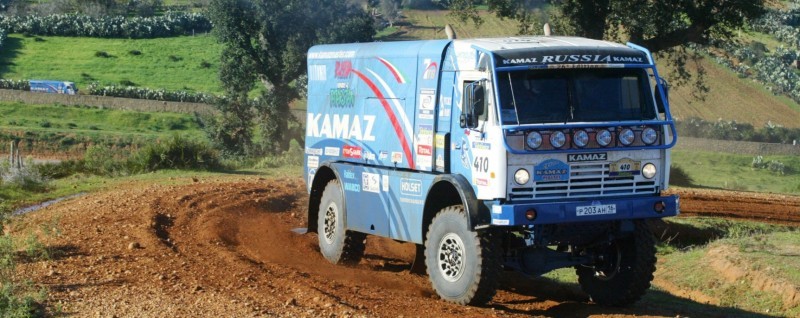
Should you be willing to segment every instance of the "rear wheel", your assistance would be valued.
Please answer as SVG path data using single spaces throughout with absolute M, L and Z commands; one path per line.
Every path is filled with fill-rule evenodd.
M 650 286 L 655 270 L 656 257 L 655 238 L 644 221 L 634 221 L 635 229 L 630 236 L 616 240 L 603 248 L 595 250 L 598 255 L 598 261 L 591 266 L 579 265 L 576 270 L 581 287 L 591 298 L 597 304 L 612 306 L 624 306 L 632 304 L 639 300 Z
M 489 232 L 478 232 L 472 231 L 468 228 L 465 210 L 460 204 L 442 209 L 434 218 L 429 228 L 425 245 L 425 260 L 428 274 L 434 288 L 439 296 L 443 299 L 454 303 L 478 305 L 484 304 L 491 300 L 496 291 L 498 277 L 501 267 L 498 257 L 498 250 L 493 238 Z
M 335 264 L 354 264 L 358 263 L 364 254 L 366 237 L 366 234 L 346 230 L 344 219 L 345 211 L 344 198 L 341 186 L 339 180 L 332 180 L 326 186 L 322 194 L 318 215 L 318 235 L 320 251 L 326 259 Z

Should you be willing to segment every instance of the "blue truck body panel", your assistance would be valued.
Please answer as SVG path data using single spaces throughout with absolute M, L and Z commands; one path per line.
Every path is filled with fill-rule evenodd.
M 555 39 L 541 37 L 479 40 L 442 40 L 321 45 L 313 47 L 308 51 L 308 103 L 304 173 L 310 193 L 318 169 L 332 169 L 342 184 L 345 200 L 347 229 L 421 244 L 425 235 L 424 223 L 426 203 L 437 198 L 428 192 L 438 175 L 459 175 L 468 180 L 473 195 L 490 213 L 483 224 L 472 224 L 473 227 L 529 227 L 533 225 L 656 218 L 678 215 L 678 197 L 659 195 L 668 184 L 669 150 L 675 143 L 675 130 L 668 107 L 665 115 L 641 120 L 585 122 L 548 122 L 528 124 L 506 124 L 500 71 L 510 80 L 513 72 L 542 72 L 564 69 L 629 69 L 657 74 L 649 53 L 638 47 L 606 44 L 596 41 L 576 48 L 559 42 L 579 41 L 573 38 Z M 635 130 L 636 143 L 624 145 L 617 142 L 617 136 L 609 147 L 529 149 L 524 138 L 531 130 L 549 134 L 558 129 L 570 134 L 582 129 L 594 134 L 605 128 L 619 135 L 627 126 Z M 462 128 L 466 85 L 486 82 L 490 108 L 479 128 Z M 655 126 L 659 141 L 653 144 L 640 142 L 645 129 Z M 643 178 L 641 168 L 649 164 L 659 167 L 656 177 Z M 532 175 L 524 184 L 515 183 L 515 170 L 524 169 Z M 663 90 L 660 83 L 642 96 L 653 102 L 653 91 Z M 534 220 L 525 219 L 525 212 L 532 209 L 538 213 Z M 663 203 L 663 211 L 653 211 L 657 203 Z

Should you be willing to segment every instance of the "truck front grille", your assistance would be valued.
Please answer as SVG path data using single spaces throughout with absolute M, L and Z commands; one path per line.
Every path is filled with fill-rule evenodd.
M 639 176 L 619 177 L 609 177 L 609 163 L 592 163 L 590 164 L 570 164 L 570 176 L 568 181 L 548 181 L 532 182 L 533 186 L 512 188 L 509 196 L 509 200 L 522 199 L 548 199 L 571 198 L 589 198 L 607 195 L 619 196 L 652 193 L 657 191 L 655 180 L 647 180 Z

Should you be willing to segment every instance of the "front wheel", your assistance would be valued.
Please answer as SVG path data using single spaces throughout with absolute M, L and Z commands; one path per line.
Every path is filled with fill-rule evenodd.
M 472 231 L 468 228 L 465 210 L 463 206 L 457 205 L 445 208 L 439 211 L 429 227 L 425 244 L 425 261 L 429 277 L 434 289 L 442 299 L 459 304 L 481 305 L 490 301 L 496 292 L 498 276 L 501 268 L 498 256 L 498 248 L 490 232 L 478 232 Z
M 655 238 L 644 221 L 634 221 L 635 229 L 630 236 L 618 239 L 607 246 L 595 250 L 598 254 L 598 261 L 591 265 L 579 265 L 576 270 L 581 287 L 591 298 L 596 304 L 612 306 L 624 306 L 632 304 L 639 300 L 649 288 L 655 271 L 656 257 Z
M 326 259 L 335 264 L 357 264 L 364 254 L 365 246 L 366 234 L 346 230 L 344 219 L 345 211 L 344 198 L 340 182 L 337 180 L 332 180 L 326 185 L 321 198 L 318 215 L 318 236 L 320 251 Z

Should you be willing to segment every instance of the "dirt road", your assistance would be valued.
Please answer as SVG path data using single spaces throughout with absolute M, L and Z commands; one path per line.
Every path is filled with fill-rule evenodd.
M 12 230 L 20 234 L 49 227 L 57 228 L 61 234 L 44 239 L 54 255 L 50 261 L 30 261 L 22 265 L 22 273 L 49 289 L 50 305 L 60 307 L 65 314 L 83 317 L 242 317 L 265 316 L 318 317 L 419 317 L 640 316 L 671 316 L 691 314 L 662 308 L 657 301 L 643 301 L 631 308 L 605 308 L 589 303 L 578 287 L 541 278 L 530 279 L 508 272 L 502 276 L 502 289 L 487 307 L 464 307 L 443 302 L 436 297 L 426 277 L 408 273 L 414 249 L 412 245 L 370 237 L 365 259 L 355 267 L 333 266 L 319 256 L 316 234 L 297 235 L 291 229 L 305 226 L 306 193 L 301 179 L 269 180 L 250 177 L 223 181 L 202 180 L 181 185 L 127 184 L 116 189 L 62 202 L 25 216 Z M 685 192 L 682 204 L 686 213 L 726 213 L 725 200 L 707 193 Z M 753 206 L 789 212 L 768 216 L 759 212 L 758 218 L 785 218 L 787 223 L 798 222 L 800 198 L 791 197 L 780 200 L 787 208 L 777 209 L 770 199 L 750 199 Z M 653 291 L 667 299 L 678 298 L 662 291 Z

